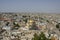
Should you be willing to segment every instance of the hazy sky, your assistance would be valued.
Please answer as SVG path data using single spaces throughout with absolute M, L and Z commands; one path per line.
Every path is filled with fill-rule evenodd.
M 60 0 L 0 0 L 0 12 L 49 12 L 56 13 L 54 12 L 59 13 L 60 13 Z

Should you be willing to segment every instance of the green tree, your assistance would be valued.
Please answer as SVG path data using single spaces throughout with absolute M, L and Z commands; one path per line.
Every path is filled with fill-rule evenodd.
M 34 38 L 31 39 L 33 40 L 38 40 L 38 38 L 39 38 L 37 34 L 35 32 L 34 37 Z
M 59 22 L 56 26 L 56 28 L 60 28 L 60 24 Z
M 9 24 L 9 22 L 7 22 L 6 25 L 7 27 Z
M 13 25 L 12 30 L 15 29 L 19 29 L 20 26 L 17 22 L 17 25 L 14 21 L 13 23 L 14 27 Z
M 56 26 L 56 27 L 60 32 L 60 24 L 59 22 Z
M 48 40 L 48 37 L 47 39 L 45 35 L 42 31 L 41 34 L 39 36 L 39 40 Z
M 39 37 L 35 32 L 34 36 L 35 37 L 31 39 L 33 40 L 50 40 L 48 37 L 47 39 L 45 35 L 42 31 L 40 35 L 39 33 Z

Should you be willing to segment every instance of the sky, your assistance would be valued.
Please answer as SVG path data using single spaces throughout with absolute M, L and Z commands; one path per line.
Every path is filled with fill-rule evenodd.
M 55 13 L 60 13 L 60 0 L 0 0 L 0 12 L 42 12 Z

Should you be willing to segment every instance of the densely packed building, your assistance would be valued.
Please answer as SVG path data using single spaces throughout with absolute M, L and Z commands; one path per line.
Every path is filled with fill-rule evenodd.
M 0 16 L 0 40 L 31 40 L 34 36 L 33 37 L 34 33 L 41 34 L 39 33 L 44 32 L 45 36 L 48 38 L 49 37 L 49 38 L 53 38 L 54 36 L 55 40 L 60 40 L 60 28 L 59 24 L 60 26 L 59 22 L 60 24 L 60 14 L 47 14 L 33 13 L 1 13 Z M 59 28 L 56 28 L 57 23 L 58 25 L 59 23 L 58 27 L 59 25 Z M 50 37 L 48 36 L 50 35 Z

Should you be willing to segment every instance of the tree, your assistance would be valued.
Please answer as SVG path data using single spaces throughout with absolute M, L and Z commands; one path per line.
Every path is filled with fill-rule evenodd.
M 39 40 L 49 40 L 48 37 L 47 39 L 45 35 L 42 31 L 41 34 L 39 36 Z
M 17 25 L 14 21 L 13 24 L 15 27 L 20 27 L 20 26 L 17 22 Z
M 17 25 L 14 21 L 13 23 L 14 27 L 13 25 L 12 30 L 14 29 L 18 29 L 20 26 L 17 22 Z
M 9 24 L 9 22 L 7 22 L 6 25 L 7 27 Z
M 39 33 L 39 37 L 35 32 L 34 36 L 35 37 L 31 39 L 33 40 L 50 40 L 48 37 L 47 39 L 45 35 L 42 31 L 40 35 Z
M 56 26 L 56 27 L 60 32 L 60 24 L 59 22 Z
M 38 40 L 38 38 L 39 38 L 37 34 L 35 32 L 34 37 L 34 38 L 31 39 L 33 40 Z
M 26 17 L 23 21 L 24 21 L 26 24 L 28 19 Z
M 60 28 L 60 24 L 59 22 L 56 26 L 56 28 Z

